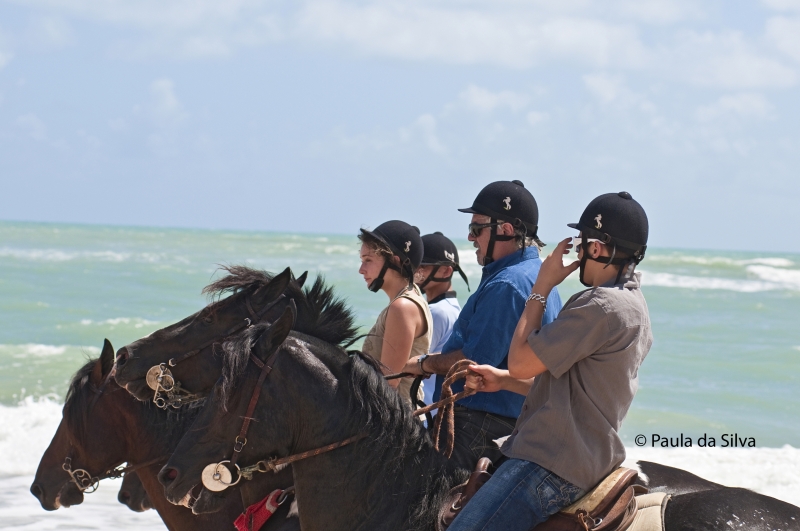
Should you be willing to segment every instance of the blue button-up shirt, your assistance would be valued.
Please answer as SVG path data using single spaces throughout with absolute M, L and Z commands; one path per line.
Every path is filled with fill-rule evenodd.
M 479 287 L 469 298 L 454 325 L 452 334 L 442 350 L 443 354 L 461 349 L 465 357 L 479 364 L 487 364 L 503 369 L 508 369 L 508 352 L 513 334 L 539 272 L 542 262 L 536 247 L 528 247 L 522 252 L 517 251 L 484 267 Z M 509 391 L 499 391 L 494 393 L 481 393 L 462 399 L 457 403 L 468 408 L 514 418 L 519 416 L 525 397 Z M 563 304 L 557 289 L 553 289 L 548 297 L 546 310 L 542 320 L 543 325 L 555 320 Z M 460 380 L 452 385 L 453 393 L 463 390 L 464 381 Z M 433 399 L 438 400 L 439 390 Z

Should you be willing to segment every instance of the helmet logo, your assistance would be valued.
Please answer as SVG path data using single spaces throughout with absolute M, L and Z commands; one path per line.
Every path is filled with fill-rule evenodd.
M 595 228 L 598 229 L 602 228 L 602 222 L 601 224 L 602 214 L 599 214 L 594 218 L 596 223 Z
M 404 251 L 407 252 L 411 251 L 410 250 L 411 245 L 411 241 L 407 241 L 406 243 L 405 241 L 405 247 Z
M 452 253 L 447 252 L 449 251 L 444 251 L 444 255 L 446 259 L 452 262 L 456 261 L 455 260 L 455 255 Z
M 503 201 L 505 203 L 504 208 L 506 210 L 510 210 L 511 208 L 511 206 L 510 201 L 511 203 L 511 199 L 510 197 L 506 197 Z

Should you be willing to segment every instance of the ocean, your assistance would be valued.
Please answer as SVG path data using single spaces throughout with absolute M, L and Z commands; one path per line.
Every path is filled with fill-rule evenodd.
M 358 272 L 358 241 L 354 235 L 299 234 L 0 222 L 0 437 L 0 529 L 163 529 L 154 511 L 136 514 L 116 502 L 118 483 L 107 481 L 80 506 L 46 513 L 28 490 L 39 460 L 57 427 L 68 379 L 89 358 L 98 356 L 105 337 L 117 348 L 198 310 L 209 301 L 199 292 L 219 274 L 220 265 L 241 264 L 277 272 L 290 265 L 295 273 L 323 274 L 349 302 L 365 332 L 388 301 L 384 295 L 368 292 Z M 651 248 L 640 268 L 656 340 L 639 373 L 639 391 L 621 431 L 631 460 L 642 458 L 684 468 L 711 480 L 750 488 L 800 506 L 800 277 L 800 254 L 734 252 Z M 463 268 L 475 287 L 481 275 L 469 242 L 457 240 Z M 569 278 L 559 289 L 564 300 L 581 288 L 576 278 Z M 453 284 L 463 305 L 470 293 L 457 277 Z M 697 446 L 704 435 L 706 447 Z

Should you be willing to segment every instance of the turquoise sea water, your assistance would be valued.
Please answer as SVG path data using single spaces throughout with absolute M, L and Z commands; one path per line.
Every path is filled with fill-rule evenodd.
M 358 273 L 358 243 L 355 235 L 297 235 L 276 233 L 112 227 L 0 222 L 0 404 L 13 409 L 26 400 L 29 407 L 41 397 L 62 401 L 69 377 L 89 357 L 97 356 L 105 337 L 119 347 L 194 312 L 208 302 L 199 291 L 218 275 L 218 264 L 243 264 L 276 272 L 290 265 L 295 272 L 322 273 L 351 304 L 362 327 L 369 327 L 387 302 L 385 295 L 369 293 Z M 800 446 L 800 254 L 651 249 L 641 268 L 656 341 L 640 372 L 640 389 L 622 430 L 628 446 L 637 434 L 696 437 L 705 433 L 717 437 L 726 432 L 754 438 L 758 447 Z M 481 274 L 468 241 L 458 240 L 462 261 L 474 286 Z M 564 300 L 581 287 L 573 277 L 560 288 Z M 463 304 L 468 294 L 465 285 L 459 279 L 454 283 Z

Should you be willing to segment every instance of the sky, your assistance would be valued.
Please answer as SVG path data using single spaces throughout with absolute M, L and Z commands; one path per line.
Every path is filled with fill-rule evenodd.
M 791 236 L 800 196 L 800 0 L 468 0 L 292 0 L 0 0 L 0 219 L 11 220 L 354 234 L 389 219 L 403 219 L 427 231 L 465 238 L 468 217 L 455 209 L 469 206 L 481 187 L 495 180 L 521 179 L 539 201 L 541 239 L 552 243 L 575 232 L 564 225 L 576 221 L 589 200 L 602 193 L 628 190 L 650 216 L 650 246 L 800 252 L 800 239 Z

